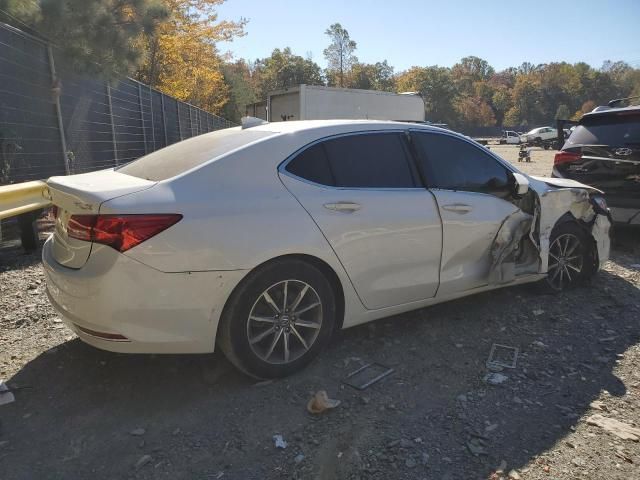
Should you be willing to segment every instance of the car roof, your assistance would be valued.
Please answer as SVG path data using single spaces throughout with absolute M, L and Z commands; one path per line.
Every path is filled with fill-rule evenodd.
M 640 105 L 631 105 L 633 106 L 621 107 L 596 107 L 601 108 L 596 111 L 589 112 L 584 114 L 582 118 L 589 117 L 608 115 L 627 112 L 634 113 L 640 113 Z
M 353 131 L 373 129 L 418 129 L 430 131 L 451 131 L 438 127 L 427 125 L 396 121 L 370 120 L 305 120 L 265 123 L 248 128 L 254 130 L 281 133 L 292 133 L 311 130 L 329 130 L 334 129 L 337 131 Z

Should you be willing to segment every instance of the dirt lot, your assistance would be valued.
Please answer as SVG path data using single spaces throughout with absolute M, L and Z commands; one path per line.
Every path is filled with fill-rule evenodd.
M 510 288 L 471 297 L 375 322 L 339 333 L 327 351 L 304 372 L 284 380 L 258 384 L 236 372 L 220 354 L 193 356 L 117 355 L 87 347 L 64 328 L 47 301 L 38 255 L 22 255 L 17 248 L 0 249 L 0 375 L 15 391 L 15 402 L 0 407 L 0 479 L 114 479 L 118 478 L 225 479 L 303 478 L 318 479 L 497 479 L 503 477 L 530 479 L 640 479 L 640 430 L 630 430 L 627 441 L 594 424 L 596 414 L 640 428 L 640 241 L 636 232 L 619 232 L 611 260 L 590 285 L 556 296 L 543 295 L 531 286 Z M 361 393 L 341 383 L 347 374 L 365 362 L 376 361 L 395 368 L 395 373 Z M 520 348 L 516 366 L 488 379 L 485 362 L 494 343 Z M 342 402 L 336 409 L 317 417 L 306 412 L 307 399 L 320 388 Z M 548 175 L 553 153 L 536 150 L 531 164 L 517 164 L 530 173 Z M 510 161 L 518 159 L 516 147 L 491 147 Z M 273 435 L 281 435 L 288 445 L 283 449 L 275 448 Z

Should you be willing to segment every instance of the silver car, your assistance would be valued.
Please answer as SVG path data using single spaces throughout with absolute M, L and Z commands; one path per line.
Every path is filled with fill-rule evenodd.
M 212 132 L 171 146 L 116 169 L 50 179 L 47 184 L 57 210 L 56 233 L 46 242 L 43 254 L 50 299 L 71 329 L 90 345 L 117 352 L 180 353 L 212 352 L 217 344 L 236 366 L 252 376 L 263 378 L 285 376 L 305 366 L 322 350 L 335 330 L 499 287 L 538 281 L 557 292 L 590 277 L 609 256 L 609 225 L 607 206 L 597 190 L 570 180 L 529 177 L 479 144 L 450 131 L 432 127 L 381 121 L 307 121 L 274 123 Z

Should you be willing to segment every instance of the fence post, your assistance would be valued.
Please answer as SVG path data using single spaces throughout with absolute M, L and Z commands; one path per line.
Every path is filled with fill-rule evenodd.
M 178 103 L 176 103 L 177 113 L 177 124 L 179 133 L 180 141 L 184 140 L 183 139 L 182 129 L 180 117 L 180 104 Z
M 161 106 L 162 110 L 163 126 L 164 131 L 165 147 L 168 146 L 167 132 L 166 119 L 165 104 L 164 99 L 164 95 L 165 94 L 161 93 Z
M 65 175 L 70 175 L 71 171 L 67 154 L 67 148 L 63 122 L 62 117 L 59 96 L 54 94 L 55 98 L 55 105 L 57 121 L 65 169 Z M 52 85 L 55 85 L 57 81 L 57 77 L 51 44 L 47 44 L 47 49 Z
M 115 127 L 113 115 L 112 101 L 111 92 L 111 88 L 109 83 L 107 83 L 107 89 L 108 105 L 110 122 L 112 135 L 112 141 L 114 157 L 115 162 L 115 166 L 119 166 L 118 156 L 116 136 L 115 131 Z
M 188 108 L 189 118 L 190 138 L 191 137 L 193 136 L 193 128 L 191 110 L 191 105 L 187 104 Z
M 144 119 L 142 99 L 142 90 L 141 85 L 142 84 L 138 83 L 138 92 L 139 100 L 140 116 L 141 126 L 143 135 L 144 149 L 145 154 L 147 154 L 147 146 L 146 131 Z
M 152 147 L 152 151 L 156 151 L 155 134 L 155 125 L 153 107 L 153 95 L 152 90 L 150 86 L 148 86 L 149 94 L 149 102 L 151 117 L 151 123 L 152 143 L 153 143 Z

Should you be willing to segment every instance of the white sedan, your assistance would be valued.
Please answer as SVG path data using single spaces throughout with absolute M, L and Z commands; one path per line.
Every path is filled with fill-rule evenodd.
M 48 187 L 57 212 L 56 230 L 44 246 L 43 257 L 50 300 L 70 328 L 86 343 L 106 350 L 136 353 L 211 353 L 217 344 L 235 365 L 252 376 L 263 378 L 285 376 L 307 365 L 329 341 L 332 331 L 494 288 L 541 280 L 551 290 L 561 290 L 591 276 L 609 255 L 609 222 L 606 204 L 597 190 L 570 180 L 531 178 L 478 144 L 448 130 L 395 122 L 367 121 L 308 121 L 275 123 L 217 131 L 178 143 L 116 169 L 49 179 Z
M 522 135 L 520 139 L 522 143 L 532 143 L 536 144 L 541 145 L 545 142 L 554 141 L 557 137 L 557 130 L 551 127 L 538 127 Z

